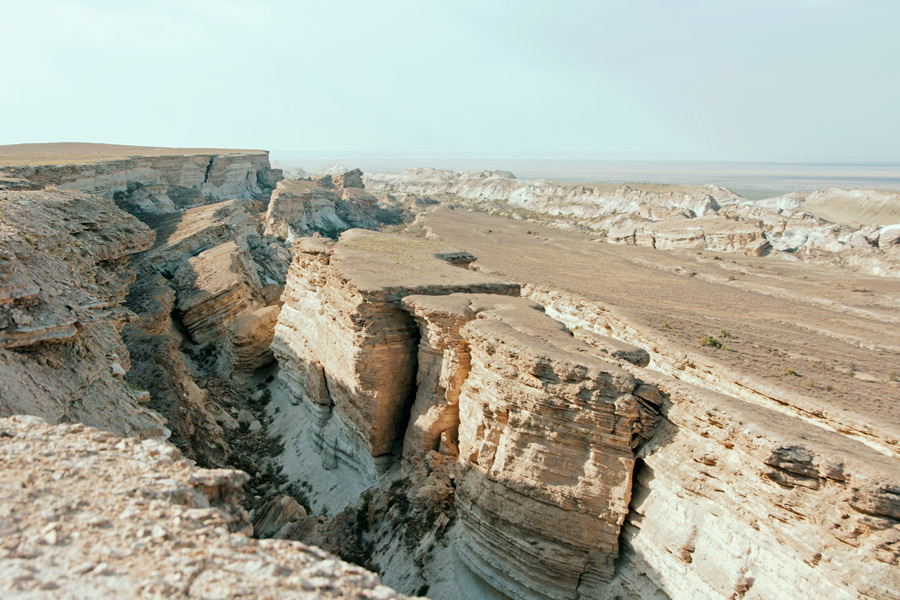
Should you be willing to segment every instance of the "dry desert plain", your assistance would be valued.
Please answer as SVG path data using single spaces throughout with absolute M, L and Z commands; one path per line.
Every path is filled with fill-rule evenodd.
M 638 326 L 655 347 L 652 366 L 668 366 L 668 371 L 692 371 L 676 353 L 697 354 L 708 366 L 695 365 L 712 387 L 722 385 L 722 379 L 751 377 L 751 387 L 772 398 L 774 402 L 826 426 L 870 428 L 875 438 L 892 438 L 894 454 L 900 432 L 900 280 L 863 275 L 802 263 L 728 253 L 667 250 L 595 242 L 596 236 L 466 210 L 440 207 L 419 221 L 445 241 L 477 255 L 476 267 L 513 281 L 569 292 L 607 307 L 626 322 Z M 701 345 L 708 335 L 724 346 Z

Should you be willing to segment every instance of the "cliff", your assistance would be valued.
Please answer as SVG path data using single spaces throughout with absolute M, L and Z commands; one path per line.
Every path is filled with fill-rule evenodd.
M 118 333 L 135 316 L 121 305 L 135 276 L 130 264 L 130 256 L 153 245 L 154 235 L 143 223 L 118 209 L 111 201 L 75 192 L 47 191 L 4 191 L 0 198 L 0 370 L 4 384 L 0 390 L 0 416 L 27 413 L 60 422 L 77 421 L 125 435 L 157 437 L 165 435 L 162 418 L 142 406 L 148 399 L 146 393 L 129 387 L 123 378 L 130 365 L 130 356 Z
M 281 459 L 289 476 L 311 483 L 313 509 L 341 512 L 333 519 L 306 517 L 287 525 L 270 525 L 279 537 L 302 536 L 345 552 L 362 547 L 366 559 L 388 565 L 388 582 L 408 588 L 425 579 L 442 600 L 493 593 L 505 598 L 634 598 L 893 597 L 897 589 L 900 489 L 890 432 L 867 429 L 840 412 L 814 415 L 708 380 L 700 388 L 649 369 L 668 365 L 670 348 L 633 333 L 642 329 L 615 321 L 585 300 L 528 287 L 523 291 L 573 326 L 574 332 L 547 316 L 536 302 L 486 291 L 471 271 L 437 265 L 435 241 L 352 231 L 335 243 L 311 239 L 298 244 L 273 345 L 281 367 L 275 402 L 288 449 Z M 436 285 L 453 276 L 458 287 Z M 459 561 L 452 576 L 443 565 Z
M 4 177 L 24 180 L 37 187 L 55 186 L 61 189 L 72 189 L 115 200 L 119 205 L 133 212 L 159 214 L 230 198 L 246 199 L 267 196 L 282 177 L 281 172 L 270 167 L 267 151 L 206 151 L 186 148 L 183 154 L 178 154 L 180 149 L 161 149 L 109 146 L 101 144 L 47 145 L 0 146 L 0 172 Z

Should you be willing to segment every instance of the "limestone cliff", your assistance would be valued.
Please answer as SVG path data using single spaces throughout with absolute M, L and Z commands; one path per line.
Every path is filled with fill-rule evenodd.
M 320 483 L 310 498 L 316 508 L 343 509 L 335 519 L 304 517 L 289 525 L 272 525 L 280 536 L 306 535 L 334 549 L 364 548 L 368 559 L 386 566 L 388 580 L 407 588 L 429 580 L 438 599 L 491 594 L 506 598 L 641 598 L 896 597 L 899 528 L 897 464 L 888 428 L 862 428 L 846 415 L 802 415 L 763 397 L 762 391 L 724 385 L 724 379 L 697 380 L 708 389 L 681 382 L 645 367 L 667 365 L 666 348 L 637 333 L 644 330 L 599 314 L 592 316 L 585 301 L 530 287 L 524 291 L 575 328 L 575 335 L 529 300 L 486 292 L 470 271 L 437 266 L 433 241 L 352 231 L 336 242 L 312 239 L 299 242 L 289 276 L 274 346 L 281 368 L 277 405 L 289 448 L 282 459 L 291 476 Z M 379 457 L 395 457 L 402 436 L 402 460 L 386 471 Z M 455 571 L 435 566 L 459 560 Z M 456 289 L 439 280 L 455 276 Z
M 6 176 L 27 181 L 39 187 L 53 185 L 61 189 L 78 190 L 114 200 L 128 210 L 150 214 L 166 213 L 228 198 L 248 199 L 267 195 L 281 178 L 281 172 L 270 167 L 267 151 L 189 151 L 179 155 L 176 149 L 162 153 L 149 148 L 126 148 L 112 153 L 107 146 L 97 144 L 79 148 L 78 154 L 64 156 L 37 149 L 9 152 L 11 164 L 1 167 Z M 94 152 L 101 152 L 104 159 L 93 158 Z M 0 156 L 0 166 L 5 162 Z
M 146 393 L 129 387 L 123 378 L 130 365 L 130 356 L 118 333 L 135 315 L 121 306 L 135 275 L 128 256 L 152 246 L 154 235 L 143 223 L 118 209 L 111 201 L 77 192 L 46 191 L 0 192 L 0 370 L 4 384 L 0 390 L 0 415 L 34 414 L 55 422 L 81 422 L 125 435 L 164 436 L 163 419 L 140 404 L 147 401 Z
M 333 238 L 349 228 L 375 229 L 384 224 L 399 224 L 405 219 L 402 208 L 395 206 L 385 206 L 363 188 L 359 173 L 347 172 L 335 183 L 330 175 L 314 182 L 289 180 L 279 182 L 271 197 L 265 219 L 265 233 L 287 239 L 318 234 Z
M 397 445 L 402 442 L 415 385 L 415 360 L 419 335 L 413 319 L 401 306 L 402 297 L 416 293 L 445 294 L 460 291 L 471 291 L 518 294 L 518 286 L 454 267 L 438 256 L 455 256 L 453 250 L 424 240 L 395 237 L 358 230 L 345 231 L 337 245 L 314 237 L 296 244 L 295 255 L 288 277 L 272 348 L 281 366 L 279 376 L 291 395 L 304 403 L 316 414 L 316 435 L 323 436 L 318 442 L 332 460 L 339 460 L 368 479 L 387 468 Z M 325 426 L 333 419 L 344 436 Z

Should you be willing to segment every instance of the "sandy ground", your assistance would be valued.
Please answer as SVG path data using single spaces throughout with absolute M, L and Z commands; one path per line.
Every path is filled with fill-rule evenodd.
M 674 343 L 761 378 L 777 386 L 827 406 L 836 405 L 854 413 L 877 429 L 882 424 L 895 431 L 900 421 L 900 319 L 900 279 L 863 276 L 806 264 L 704 251 L 667 251 L 594 242 L 591 236 L 459 209 L 440 208 L 428 214 L 422 221 L 445 241 L 476 254 L 480 268 L 521 283 L 532 283 L 578 294 L 616 309 Z M 716 336 L 728 347 L 724 350 L 700 346 L 699 340 L 708 335 Z
M 177 156 L 201 154 L 224 154 L 262 152 L 257 150 L 186 148 L 170 148 L 84 143 L 61 142 L 57 143 L 0 145 L 0 165 L 42 165 L 51 164 L 58 165 L 90 163 L 111 160 L 125 159 L 135 156 Z

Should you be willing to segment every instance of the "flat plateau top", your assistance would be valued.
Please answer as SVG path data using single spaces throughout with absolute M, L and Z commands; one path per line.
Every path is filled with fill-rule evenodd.
M 166 156 L 179 156 L 205 154 L 249 154 L 266 152 L 261 150 L 221 149 L 205 148 L 174 148 L 84 143 L 59 142 L 61 143 L 47 143 L 0 145 L 0 165 L 23 166 L 82 164 L 125 159 L 137 156 L 143 157 Z
M 441 209 L 429 212 L 422 220 L 443 242 L 464 248 L 479 258 L 476 263 L 484 272 L 512 281 L 535 284 L 575 294 L 607 306 L 650 331 L 656 339 L 670 349 L 704 355 L 736 371 L 752 375 L 783 392 L 785 403 L 802 396 L 826 410 L 836 406 L 857 415 L 875 431 L 900 429 L 900 279 L 857 274 L 816 265 L 708 251 L 670 251 L 594 242 L 592 236 L 475 212 Z M 725 349 L 699 345 L 709 335 L 724 343 Z
M 468 291 L 482 293 L 518 294 L 518 285 L 481 273 L 452 265 L 440 257 L 445 254 L 459 253 L 458 249 L 449 247 L 445 244 L 425 239 L 358 229 L 352 229 L 343 233 L 334 247 L 331 263 L 350 284 L 364 292 L 406 295 L 410 293 L 427 293 L 442 289 L 442 294 L 451 291 Z

